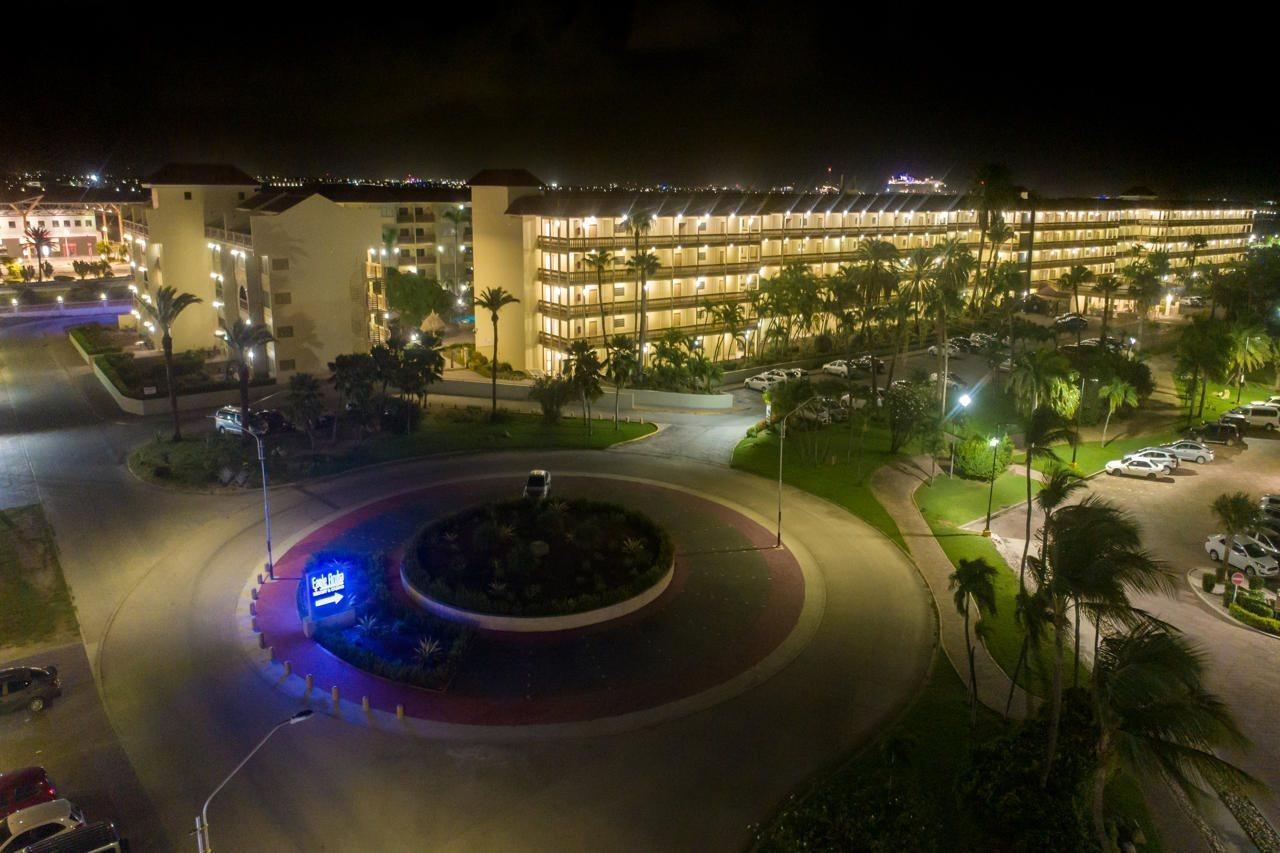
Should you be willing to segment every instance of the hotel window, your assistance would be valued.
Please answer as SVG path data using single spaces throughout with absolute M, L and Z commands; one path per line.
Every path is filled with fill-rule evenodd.
M 626 321 L 624 317 L 613 317 L 613 328 L 618 329 L 625 327 Z
M 272 303 L 274 307 L 284 306 L 291 304 L 291 293 L 287 292 L 277 292 L 272 295 Z
M 625 296 L 626 292 L 626 284 L 615 284 L 613 288 L 613 293 L 614 297 L 621 297 Z
M 293 328 L 290 326 L 280 326 L 276 328 L 275 335 L 278 338 L 291 338 L 293 335 Z
M 281 371 L 290 371 L 295 369 L 296 365 L 296 361 L 293 359 L 286 359 L 278 361 L 278 369 Z
M 192 193 L 189 191 L 185 191 L 183 194 L 184 200 L 192 200 Z

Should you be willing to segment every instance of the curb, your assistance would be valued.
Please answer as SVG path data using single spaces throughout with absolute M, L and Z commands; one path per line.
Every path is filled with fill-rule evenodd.
M 1273 640 L 1280 640 L 1280 637 L 1250 626 L 1234 618 L 1222 608 L 1221 603 L 1220 593 L 1211 596 L 1203 591 L 1200 585 L 1199 576 L 1208 570 L 1194 568 L 1188 570 L 1185 575 L 1188 585 L 1199 599 L 1209 608 L 1216 617 L 1238 628 L 1255 633 Z

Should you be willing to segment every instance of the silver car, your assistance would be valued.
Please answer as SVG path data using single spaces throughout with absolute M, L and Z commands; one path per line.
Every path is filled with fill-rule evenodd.
M 1179 457 L 1171 451 L 1163 448 L 1149 447 L 1125 455 L 1124 459 L 1145 459 L 1158 462 L 1164 465 L 1172 470 L 1177 468 L 1179 464 Z
M 1186 461 L 1193 461 L 1199 464 L 1205 464 L 1214 460 L 1215 456 L 1213 449 L 1199 442 L 1189 439 L 1185 439 L 1162 445 L 1160 449 L 1166 450 L 1175 455 L 1178 459 Z

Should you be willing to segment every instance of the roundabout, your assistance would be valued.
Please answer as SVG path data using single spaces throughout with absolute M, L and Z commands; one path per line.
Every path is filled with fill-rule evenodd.
M 580 513 L 589 501 L 610 500 L 655 521 L 668 537 L 674 560 L 659 582 L 616 605 L 611 617 L 586 626 L 547 625 L 547 616 L 528 620 L 548 630 L 494 630 L 477 626 L 471 611 L 456 620 L 434 608 L 422 630 L 434 637 L 455 637 L 458 624 L 466 633 L 457 641 L 461 649 L 447 679 L 432 690 L 395 680 L 343 660 L 303 633 L 295 604 L 298 581 L 315 555 L 346 553 L 374 554 L 398 607 L 421 604 L 415 587 L 401 585 L 405 550 L 417 547 L 415 530 L 428 523 L 510 495 L 512 478 L 494 477 L 451 481 L 401 492 L 333 517 L 294 537 L 277 562 L 277 581 L 261 587 L 256 607 L 259 626 L 272 653 L 254 655 L 262 672 L 294 692 L 309 674 L 316 687 L 356 701 L 368 697 L 372 711 L 394 712 L 398 705 L 408 717 L 452 727 L 533 727 L 565 733 L 586 733 L 651 724 L 712 706 L 770 677 L 801 652 L 821 620 L 825 589 L 811 558 L 803 549 L 775 548 L 773 534 L 731 502 L 652 481 L 568 472 L 557 475 L 558 494 Z M 280 679 L 287 660 L 291 676 Z

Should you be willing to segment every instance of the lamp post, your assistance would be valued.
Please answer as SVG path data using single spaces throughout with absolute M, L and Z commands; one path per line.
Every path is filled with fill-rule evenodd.
M 274 580 L 274 564 L 272 550 L 271 524 L 268 491 L 268 482 L 262 428 L 256 428 L 246 424 L 249 433 L 256 441 L 261 472 L 266 546 L 267 550 L 267 575 L 270 580 Z
M 948 475 L 949 479 L 953 478 L 954 472 L 955 441 L 950 441 L 950 457 Z M 958 398 L 958 402 L 961 408 L 966 409 L 972 404 L 972 398 L 968 393 L 964 393 Z
M 991 478 L 989 488 L 989 498 L 985 524 L 982 534 L 985 537 L 991 537 L 991 532 L 990 527 L 993 501 L 994 485 L 996 477 L 996 469 L 998 449 L 1001 442 L 999 438 L 993 437 L 988 440 L 988 446 L 992 448 L 992 463 Z
M 286 726 L 302 722 L 310 718 L 314 712 L 310 709 L 303 709 L 273 727 L 250 752 L 213 791 L 204 803 L 201 812 L 195 819 L 197 846 L 198 853 L 212 853 L 207 812 L 211 801 L 267 742 L 278 730 Z
M 783 456 L 786 433 L 786 424 L 788 419 L 820 398 L 812 397 L 803 402 L 780 420 L 780 433 L 778 464 L 777 503 L 776 547 L 781 547 L 783 498 Z

